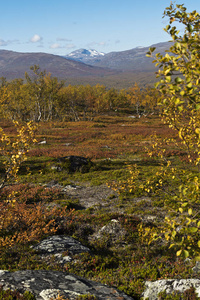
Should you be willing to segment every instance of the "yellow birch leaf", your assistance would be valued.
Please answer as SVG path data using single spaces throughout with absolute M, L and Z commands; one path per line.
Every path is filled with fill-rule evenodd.
M 176 252 L 177 257 L 178 256 L 180 256 L 182 252 L 182 249 Z

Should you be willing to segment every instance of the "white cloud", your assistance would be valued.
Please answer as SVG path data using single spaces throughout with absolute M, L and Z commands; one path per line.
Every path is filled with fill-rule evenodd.
M 62 49 L 60 48 L 67 49 L 72 49 L 76 47 L 74 44 L 67 44 L 63 46 L 62 46 L 58 43 L 52 43 L 54 44 L 50 45 L 50 48 L 53 49 Z
M 3 46 L 8 46 L 10 44 L 20 44 L 20 41 L 16 39 L 14 40 L 8 40 L 6 41 L 2 39 L 0 39 L 0 47 Z
M 38 42 L 42 40 L 42 36 L 41 38 L 38 34 L 36 34 L 29 40 L 34 43 Z
M 0 46 L 7 46 L 8 44 L 9 43 L 1 39 L 0 40 Z
M 107 43 L 105 42 L 96 43 L 100 46 L 106 46 Z
M 56 43 L 53 44 L 49 47 L 52 49 L 56 49 L 61 48 L 60 44 Z

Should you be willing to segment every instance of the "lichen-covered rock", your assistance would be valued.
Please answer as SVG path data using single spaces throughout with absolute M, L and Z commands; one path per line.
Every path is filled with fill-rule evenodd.
M 90 249 L 87 247 L 83 246 L 80 242 L 73 238 L 69 236 L 59 235 L 54 235 L 56 236 L 51 236 L 46 239 L 45 239 L 36 245 L 32 246 L 33 249 L 38 251 L 44 254 L 53 254 L 60 253 L 66 251 L 67 251 L 71 254 L 77 254 L 85 252 L 90 252 Z
M 76 299 L 80 295 L 88 294 L 96 296 L 100 300 L 133 300 L 133 298 L 120 291 L 115 288 L 107 286 L 97 282 L 92 281 L 70 274 L 62 272 L 55 271 L 37 270 L 27 270 L 25 271 L 18 271 L 14 272 L 0 271 L 0 285 L 2 285 L 4 289 L 10 289 L 14 290 L 17 289 L 20 293 L 24 293 L 26 290 L 30 292 L 35 296 L 36 300 L 45 300 L 56 299 L 57 295 L 61 295 L 70 300 Z
M 99 239 L 103 240 L 105 238 L 109 241 L 110 245 L 116 245 L 116 243 L 120 244 L 124 244 L 124 238 L 126 234 L 126 232 L 118 220 L 114 219 L 112 219 L 108 224 L 104 226 L 96 233 L 92 236 L 92 239 Z
M 200 273 L 200 261 L 197 261 L 195 266 L 192 268 L 193 272 L 198 273 Z
M 69 236 L 61 235 L 54 235 L 56 236 L 51 236 L 45 239 L 39 243 L 33 246 L 30 247 L 37 251 L 38 251 L 42 258 L 47 258 L 53 256 L 54 256 L 57 261 L 62 264 L 64 264 L 72 260 L 73 255 L 79 254 L 81 253 L 90 252 L 90 248 L 83 246 L 80 242 L 73 238 Z M 67 255 L 63 256 L 63 252 L 68 252 L 69 255 Z
M 166 292 L 168 294 L 172 294 L 173 292 L 177 292 L 184 293 L 184 292 L 192 287 L 194 287 L 199 298 L 200 296 L 200 280 L 198 279 L 169 279 L 167 280 L 160 280 L 153 282 L 147 281 L 145 284 L 146 288 L 142 296 L 144 300 L 146 299 L 151 300 L 155 300 L 159 299 L 158 294 L 162 292 Z
M 125 231 L 122 227 L 119 221 L 115 219 L 112 219 L 108 224 L 104 226 L 100 229 L 99 233 L 100 237 L 103 233 L 104 234 L 117 235 L 122 232 L 125 233 Z

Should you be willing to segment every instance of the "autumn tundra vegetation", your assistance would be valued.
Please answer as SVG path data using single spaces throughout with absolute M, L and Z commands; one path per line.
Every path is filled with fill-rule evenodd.
M 1 86 L 0 90 L 1 96 L 1 114 L 6 118 L 13 120 L 41 122 L 39 121 L 70 121 L 91 120 L 96 116 L 101 114 L 118 110 L 121 111 L 129 111 L 138 115 L 143 114 L 148 114 L 157 112 L 157 107 L 158 91 L 148 88 L 141 90 L 137 83 L 128 89 L 117 90 L 116 88 L 108 89 L 102 85 L 97 85 L 93 86 L 87 85 L 74 86 L 70 85 L 66 86 L 63 82 L 58 81 L 58 79 L 45 72 L 40 70 L 39 66 L 31 66 L 32 76 L 25 74 L 25 79 L 17 79 L 7 82 L 5 78 L 1 78 Z
M 199 165 L 200 161 L 200 43 L 200 15 L 195 11 L 188 13 L 184 6 L 171 4 L 164 12 L 164 17 L 169 17 L 169 23 L 165 29 L 172 38 L 171 48 L 166 50 L 166 55 L 154 54 L 154 48 L 149 49 L 148 56 L 153 57 L 159 69 L 157 73 L 158 81 L 155 87 L 142 88 L 136 82 L 127 90 L 108 89 L 101 85 L 72 86 L 60 81 L 36 66 L 31 67 L 33 75 L 25 74 L 25 79 L 16 79 L 8 82 L 5 78 L 1 78 L 0 97 L 1 148 L 0 165 L 1 178 L 0 193 L 0 209 L 1 213 L 0 232 L 0 268 L 8 270 L 39 269 L 67 271 L 117 287 L 136 299 L 140 299 L 145 280 L 154 280 L 166 278 L 199 278 L 192 269 L 200 258 L 200 201 L 199 197 L 200 187 Z M 66 234 L 76 238 L 91 249 L 94 254 L 77 255 L 77 259 L 60 266 L 53 257 L 51 261 L 42 260 L 29 246 L 52 234 Z M 74 184 L 94 187 L 107 185 L 112 191 L 107 198 L 85 209 L 80 203 L 80 199 L 70 197 L 58 187 L 46 187 L 53 179 L 61 187 Z M 114 243 L 108 234 L 95 241 L 89 237 L 113 219 L 117 219 L 126 233 L 123 238 L 115 239 Z M 58 158 L 72 155 L 86 157 L 92 162 L 89 168 L 73 172 L 66 165 L 59 170 L 55 167 Z M 184 32 L 181 36 L 176 26 L 177 21 L 184 26 Z M 198 299 L 194 294 L 189 296 L 182 299 Z M 181 299 L 175 295 L 171 299 Z

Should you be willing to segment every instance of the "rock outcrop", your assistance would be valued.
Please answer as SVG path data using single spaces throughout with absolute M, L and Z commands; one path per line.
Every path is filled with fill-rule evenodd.
M 194 288 L 196 293 L 197 293 L 198 297 L 200 297 L 200 280 L 198 279 L 170 279 L 166 280 L 160 280 L 153 282 L 147 281 L 145 284 L 146 288 L 142 296 L 144 300 L 146 299 L 151 300 L 155 300 L 159 299 L 158 294 L 162 292 L 166 292 L 167 294 L 171 294 L 174 292 L 184 293 L 184 292 L 192 287 Z
M 36 245 L 32 246 L 32 248 L 41 252 L 41 253 L 52 254 L 58 253 L 62 252 L 67 251 L 71 254 L 78 254 L 84 252 L 88 252 L 91 250 L 87 247 L 83 246 L 80 242 L 73 238 L 69 236 L 59 235 L 54 235 L 56 236 L 51 236 L 45 239 Z
M 78 296 L 87 294 L 96 296 L 97 299 L 102 300 L 133 300 L 133 298 L 120 291 L 115 288 L 95 282 L 70 274 L 62 272 L 55 271 L 37 270 L 27 270 L 25 271 L 17 271 L 12 273 L 7 271 L 0 271 L 0 285 L 2 285 L 4 289 L 11 289 L 13 290 L 17 289 L 20 293 L 24 293 L 25 291 L 29 291 L 35 296 L 36 300 L 51 300 L 55 299 L 59 295 L 64 297 L 70 300 L 75 300 Z
M 112 219 L 108 224 L 104 226 L 96 233 L 92 236 L 92 239 L 99 239 L 104 240 L 105 237 L 110 246 L 115 245 L 115 246 L 118 244 L 122 246 L 123 244 L 124 246 L 124 240 L 126 233 L 126 232 L 118 220 L 114 219 Z
M 39 252 L 39 253 L 42 257 L 46 257 L 54 255 L 54 256 L 58 261 L 59 263 L 64 264 L 67 262 L 71 261 L 73 256 L 74 255 L 86 252 L 90 252 L 90 248 L 83 246 L 80 242 L 73 238 L 69 236 L 61 235 L 54 235 L 56 236 L 51 236 L 37 244 L 33 246 L 30 247 L 37 251 Z M 64 252 L 68 252 L 68 255 L 63 256 L 62 253 Z

